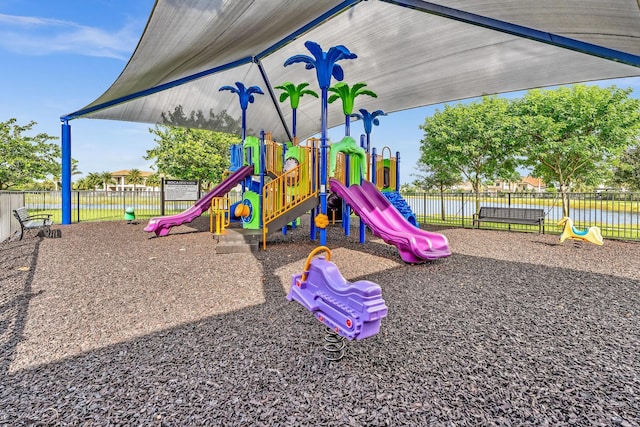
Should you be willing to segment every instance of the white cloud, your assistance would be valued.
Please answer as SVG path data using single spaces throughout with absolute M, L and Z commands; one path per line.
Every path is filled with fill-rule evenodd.
M 140 36 L 136 25 L 128 24 L 116 31 L 111 31 L 100 28 L 82 25 L 77 23 L 63 20 L 35 17 L 0 14 L 0 49 L 15 53 L 27 55 L 47 55 L 59 53 L 65 53 L 89 56 L 106 57 L 127 60 L 133 51 Z

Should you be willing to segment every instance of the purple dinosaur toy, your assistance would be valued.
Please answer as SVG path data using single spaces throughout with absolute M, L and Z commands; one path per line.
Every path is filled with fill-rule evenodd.
M 330 252 L 328 248 L 321 246 L 311 252 L 306 262 L 304 273 L 293 275 L 291 288 L 287 296 L 288 301 L 296 300 L 312 313 L 317 319 L 338 334 L 350 340 L 356 339 L 361 340 L 379 333 L 381 319 L 387 315 L 387 308 L 381 296 L 381 287 L 375 283 L 365 280 L 358 281 L 353 283 L 347 282 L 338 270 L 336 265 L 330 261 Z M 322 257 L 311 259 L 319 251 L 326 251 L 328 255 L 326 259 Z

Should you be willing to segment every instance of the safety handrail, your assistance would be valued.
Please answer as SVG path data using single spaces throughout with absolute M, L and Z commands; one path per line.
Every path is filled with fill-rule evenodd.
M 226 227 L 230 225 L 230 199 L 227 197 L 214 197 L 211 202 L 210 211 L 210 232 L 214 233 L 214 222 L 215 224 L 215 234 L 223 234 Z
M 313 182 L 317 182 L 317 162 L 318 156 L 313 156 L 313 149 L 306 149 L 306 160 L 290 170 L 282 174 L 263 186 L 262 200 L 263 212 L 262 219 L 263 241 L 263 249 L 266 249 L 266 239 L 268 228 L 268 224 L 290 211 L 292 209 L 318 194 L 318 189 Z M 312 179 L 315 173 L 316 179 Z M 315 163 L 312 161 L 315 157 Z

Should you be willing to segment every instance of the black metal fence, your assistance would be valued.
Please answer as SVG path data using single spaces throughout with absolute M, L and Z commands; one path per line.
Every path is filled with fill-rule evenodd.
M 477 207 L 481 206 L 542 208 L 545 212 L 545 233 L 558 233 L 562 230 L 556 225 L 563 216 L 561 198 L 559 194 L 543 193 L 518 193 L 480 194 L 477 202 L 474 193 L 402 193 L 403 197 L 414 213 L 421 224 L 460 227 L 473 227 L 472 219 Z M 569 193 L 570 216 L 576 227 L 583 228 L 594 226 L 600 227 L 603 237 L 628 240 L 640 240 L 640 193 L 605 192 L 601 193 Z M 160 215 L 160 192 L 136 192 L 72 191 L 72 222 L 116 220 L 124 219 L 125 208 L 133 208 L 138 219 L 146 219 Z M 61 192 L 24 192 L 24 204 L 30 210 L 53 214 L 54 222 L 61 223 Z M 483 223 L 482 228 L 538 232 L 538 226 Z M 165 215 L 181 212 L 192 206 L 194 202 L 165 202 Z M 241 199 L 240 192 L 232 191 L 229 195 L 232 204 Z M 0 202 L 3 195 L 0 191 Z
M 506 207 L 539 208 L 545 210 L 545 232 L 560 233 L 561 229 L 557 224 L 563 217 L 561 194 L 543 193 L 504 193 L 480 194 L 477 199 L 473 193 L 402 193 L 403 197 L 416 215 L 419 223 L 448 226 L 473 227 L 473 215 L 478 207 Z M 640 240 L 640 193 L 622 193 L 605 192 L 601 193 L 568 193 L 569 215 L 577 228 L 584 228 L 594 226 L 600 227 L 603 237 L 630 240 Z M 514 225 L 499 223 L 482 223 L 482 228 L 497 229 L 506 229 L 538 232 L 538 226 Z
M 145 219 L 161 215 L 161 192 L 103 191 L 73 191 L 71 195 L 72 222 L 120 220 L 124 218 L 126 208 L 133 208 L 136 218 Z M 30 210 L 49 213 L 53 215 L 54 222 L 61 223 L 61 191 L 56 191 L 46 192 L 25 192 L 25 206 Z M 169 215 L 181 212 L 194 205 L 194 201 L 165 201 L 164 214 Z M 241 198 L 241 193 L 233 191 L 228 194 L 233 204 Z

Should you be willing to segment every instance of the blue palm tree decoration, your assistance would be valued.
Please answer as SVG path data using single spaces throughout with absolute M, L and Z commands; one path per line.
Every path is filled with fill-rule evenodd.
M 264 94 L 260 87 L 256 86 L 251 86 L 247 89 L 244 84 L 240 82 L 235 82 L 236 87 L 228 86 L 224 86 L 219 89 L 219 91 L 227 90 L 232 92 L 238 94 L 241 108 L 242 112 L 242 142 L 244 143 L 246 135 L 246 111 L 249 104 L 255 101 L 254 94 Z
M 284 63 L 284 67 L 296 63 L 304 63 L 306 69 L 310 70 L 315 68 L 318 82 L 321 92 L 321 143 L 320 166 L 320 205 L 322 215 L 327 216 L 327 195 L 326 191 L 327 177 L 327 156 L 328 146 L 327 142 L 328 100 L 328 89 L 330 86 L 332 77 L 341 82 L 345 76 L 342 67 L 336 62 L 345 59 L 353 59 L 358 58 L 356 54 L 350 52 L 349 49 L 342 45 L 331 47 L 327 52 L 323 52 L 321 47 L 318 43 L 311 41 L 306 41 L 305 46 L 313 56 L 301 55 L 295 55 L 289 58 Z M 321 227 L 320 234 L 320 245 L 326 245 L 326 229 Z
M 379 126 L 379 120 L 377 117 L 387 115 L 381 110 L 377 110 L 371 113 L 365 109 L 360 109 L 360 114 L 356 113 L 351 114 L 351 118 L 352 117 L 363 120 L 363 123 L 366 136 L 366 150 L 368 154 L 370 151 L 370 133 L 371 135 L 373 125 Z

